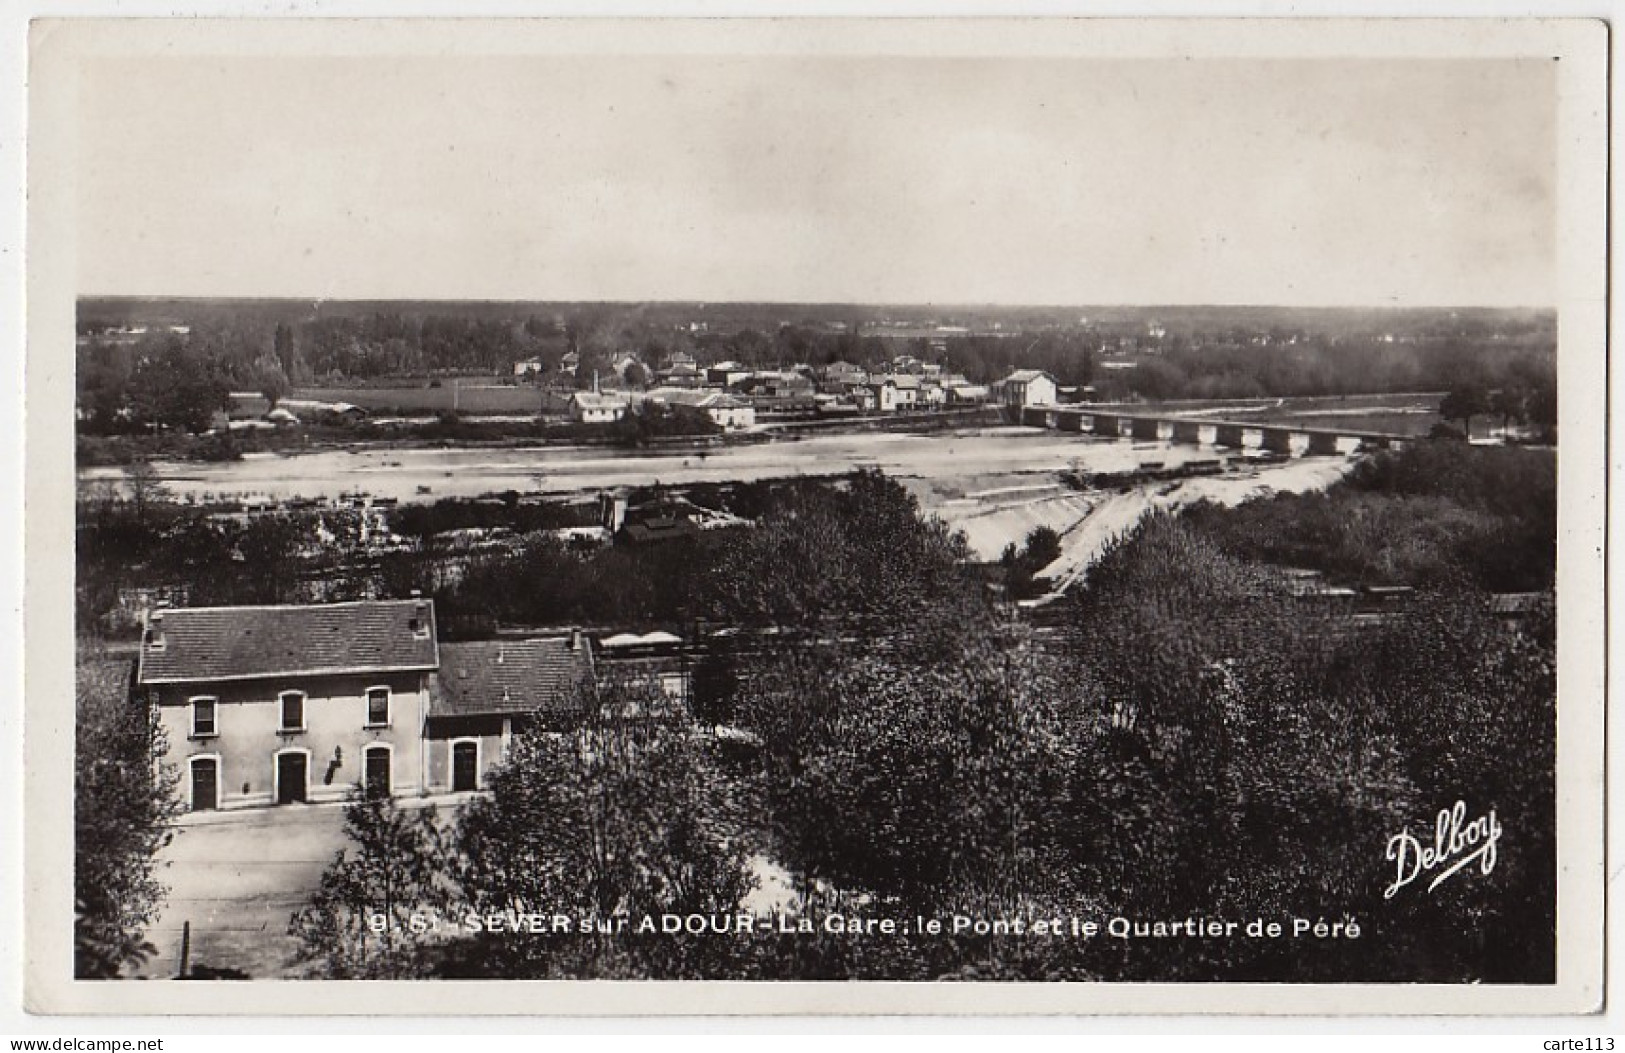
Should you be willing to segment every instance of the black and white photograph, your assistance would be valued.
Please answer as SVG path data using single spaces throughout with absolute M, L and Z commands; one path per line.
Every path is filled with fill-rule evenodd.
M 44 1004 L 218 1012 L 276 986 L 279 1012 L 321 1011 L 321 981 L 418 981 L 402 1005 L 466 1012 L 506 981 L 574 981 L 523 1012 L 571 1011 L 609 988 L 635 1013 L 641 989 L 695 993 L 680 1011 L 736 1011 L 730 981 L 861 1006 L 1087 1007 L 1156 984 L 1175 1008 L 1295 1012 L 1346 990 L 1351 1012 L 1595 1011 L 1602 996 L 1603 73 L 1607 27 L 1585 22 L 1193 22 L 764 20 L 35 24 L 31 188 L 52 232 L 30 287 L 29 715 L 28 836 L 62 846 L 29 859 L 30 980 Z

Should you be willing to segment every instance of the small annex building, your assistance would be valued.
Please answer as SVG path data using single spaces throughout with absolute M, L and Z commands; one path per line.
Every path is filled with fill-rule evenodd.
M 486 773 L 502 758 L 513 735 L 522 731 L 558 729 L 571 726 L 582 717 L 584 700 L 593 692 L 593 663 L 590 648 L 578 632 L 560 636 L 450 643 L 441 646 L 441 666 L 432 683 L 425 733 L 429 792 L 468 792 L 483 787 Z

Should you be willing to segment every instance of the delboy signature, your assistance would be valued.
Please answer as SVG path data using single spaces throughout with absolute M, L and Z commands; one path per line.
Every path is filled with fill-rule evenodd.
M 1477 860 L 1481 874 L 1488 875 L 1493 871 L 1497 860 L 1498 844 L 1503 832 L 1494 809 L 1468 822 L 1466 802 L 1458 800 L 1452 807 L 1439 811 L 1435 825 L 1433 844 L 1425 845 L 1408 831 L 1395 834 L 1387 841 L 1386 858 L 1395 864 L 1395 880 L 1385 891 L 1384 898 L 1391 899 L 1402 889 L 1426 873 L 1437 871 L 1426 889 L 1430 893 L 1446 880 Z

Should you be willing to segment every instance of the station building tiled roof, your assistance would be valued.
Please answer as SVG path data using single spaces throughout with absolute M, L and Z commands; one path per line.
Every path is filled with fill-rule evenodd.
M 529 639 L 447 643 L 441 649 L 442 667 L 430 700 L 429 718 L 510 714 L 570 715 L 582 711 L 590 685 L 592 668 L 588 646 L 567 636 Z
M 149 614 L 140 648 L 138 682 L 143 685 L 245 680 L 277 676 L 427 671 L 439 665 L 432 600 L 411 599 L 306 605 L 160 609 Z

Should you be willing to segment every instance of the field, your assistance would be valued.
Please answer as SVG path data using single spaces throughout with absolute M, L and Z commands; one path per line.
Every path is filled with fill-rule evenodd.
M 544 393 L 535 387 L 520 385 L 502 385 L 483 380 L 458 382 L 446 381 L 440 388 L 423 385 L 387 387 L 317 387 L 296 389 L 290 397 L 331 402 L 348 402 L 366 409 L 371 415 L 432 415 L 453 410 L 466 415 L 492 415 L 535 414 L 544 408 Z

